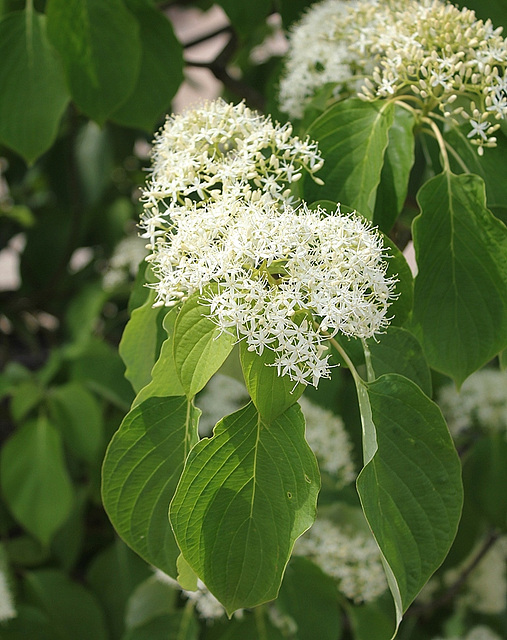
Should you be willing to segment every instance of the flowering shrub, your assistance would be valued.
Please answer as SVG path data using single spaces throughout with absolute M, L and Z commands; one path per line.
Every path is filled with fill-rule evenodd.
M 506 634 L 507 443 L 505 435 L 507 319 L 506 46 L 501 30 L 507 19 L 503 3 L 472 0 L 468 9 L 440 0 L 218 1 L 213 10 L 225 25 L 189 41 L 178 25 L 189 14 L 193 26 L 206 2 L 156 3 L 145 0 L 5 0 L 0 6 L 0 211 L 6 251 L 0 251 L 0 637 L 72 640 L 222 640 L 242 638 L 269 640 L 497 640 Z M 196 87 L 195 67 L 221 81 L 224 99 L 199 100 L 181 109 L 183 77 Z M 199 58 L 198 47 L 206 40 L 223 47 L 212 60 Z

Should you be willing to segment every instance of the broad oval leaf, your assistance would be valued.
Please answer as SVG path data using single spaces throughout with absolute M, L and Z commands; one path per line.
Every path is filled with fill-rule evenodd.
M 422 213 L 413 222 L 414 243 L 419 273 L 415 280 L 413 319 L 415 332 L 421 342 L 430 366 L 452 377 L 460 385 L 469 375 L 487 362 L 507 345 L 507 228 L 486 209 L 484 183 L 478 176 L 443 173 L 428 181 L 417 194 Z
M 53 628 L 55 638 L 72 638 L 76 640 L 108 640 L 109 636 L 103 611 L 98 601 L 90 591 L 81 584 L 70 579 L 62 572 L 50 569 L 46 569 L 26 573 L 24 577 L 24 590 L 28 595 L 29 600 L 37 603 L 47 616 Z
M 413 130 L 415 122 L 414 113 L 403 108 L 399 105 L 395 105 L 394 119 L 388 133 L 388 144 L 385 154 L 379 186 L 377 190 L 373 220 L 374 224 L 387 234 L 390 230 L 396 219 L 401 212 L 407 195 L 410 174 L 414 160 L 414 137 Z
M 202 294 L 197 292 L 184 303 L 176 320 L 174 331 L 174 360 L 181 383 L 188 397 L 193 397 L 203 388 L 224 362 L 234 346 L 236 339 L 232 334 L 226 333 L 221 334 L 215 323 L 209 317 L 209 306 L 201 303 Z
M 0 85 L 2 89 L 0 97 L 0 141 L 13 149 L 29 162 L 33 161 L 50 147 L 56 138 L 59 122 L 69 100 L 62 68 L 54 50 L 47 39 L 46 30 L 46 18 L 28 8 L 26 11 L 8 14 L 0 23 Z
M 359 382 L 360 399 L 365 449 L 365 465 L 357 480 L 357 487 L 364 513 L 382 553 L 389 584 L 395 601 L 398 625 L 404 612 L 436 569 L 440 566 L 448 552 L 456 533 L 461 513 L 463 498 L 460 462 L 440 410 L 413 382 L 397 374 L 387 374 L 367 385 Z
M 49 405 L 55 426 L 59 429 L 65 442 L 77 457 L 91 464 L 99 463 L 99 456 L 103 451 L 103 429 L 101 408 L 94 395 L 78 382 L 71 382 L 52 389 L 49 398 Z
M 368 340 L 368 348 L 370 352 L 372 366 L 376 377 L 389 373 L 397 373 L 404 376 L 417 384 L 425 394 L 431 397 L 432 393 L 432 385 L 431 374 L 419 342 L 409 331 L 400 327 L 392 326 L 377 339 Z
M 126 5 L 138 21 L 141 41 L 141 62 L 136 85 L 126 101 L 110 116 L 112 120 L 125 126 L 141 128 L 147 131 L 151 131 L 163 113 L 170 108 L 172 99 L 183 79 L 183 63 L 182 46 L 176 38 L 171 24 L 162 11 L 155 9 L 145 0 L 126 0 Z
M 44 544 L 47 544 L 69 516 L 73 503 L 72 483 L 65 465 L 63 449 L 60 435 L 54 426 L 43 416 L 39 420 L 27 422 L 9 438 L 2 449 L 0 472 L 2 490 L 9 508 L 17 520 L 33 535 Z
M 273 351 L 265 349 L 261 355 L 249 351 L 245 341 L 240 341 L 240 359 L 245 383 L 250 396 L 263 419 L 269 422 L 285 411 L 289 407 L 296 402 L 305 390 L 305 384 L 296 384 L 287 376 L 278 376 L 277 368 L 272 366 L 275 356 Z
M 50 0 L 47 7 L 48 35 L 52 43 L 61 56 L 68 84 L 75 102 L 89 117 L 102 124 L 114 109 L 125 101 L 134 88 L 140 67 L 141 53 L 138 24 L 121 0 Z
M 189 565 L 230 613 L 239 608 L 255 606 L 276 597 L 294 542 L 313 523 L 320 481 L 316 460 L 304 437 L 304 419 L 298 405 L 294 405 L 271 423 L 264 423 L 252 402 L 245 407 L 218 422 L 212 439 L 203 439 L 192 449 L 170 508 L 170 520 L 180 548 Z
M 336 103 L 315 120 L 308 130 L 310 138 L 317 141 L 325 162 L 318 175 L 324 182 L 324 186 L 318 186 L 309 179 L 305 179 L 304 197 L 309 201 L 326 199 L 352 207 L 368 219 L 372 220 L 376 196 L 376 192 L 380 179 L 389 132 L 394 116 L 394 104 L 387 102 L 364 102 L 359 99 L 353 98 Z
M 167 337 L 162 325 L 162 319 L 167 312 L 167 308 L 152 308 L 157 294 L 154 289 L 150 289 L 147 300 L 140 306 L 133 310 L 130 318 L 125 327 L 119 347 L 119 353 L 126 367 L 125 376 L 131 384 L 136 393 L 151 382 L 151 371 L 159 355 L 162 343 Z
M 185 392 L 179 379 L 174 360 L 174 327 L 178 311 L 176 307 L 167 312 L 162 324 L 165 331 L 166 338 L 162 345 L 159 356 L 150 374 L 151 380 L 147 385 L 140 390 L 133 403 L 135 407 L 149 397 L 153 397 L 184 396 Z
M 102 473 L 102 491 L 104 506 L 113 525 L 124 541 L 145 560 L 176 578 L 176 562 L 179 552 L 167 519 L 167 511 L 189 451 L 197 440 L 197 428 L 198 412 L 184 396 L 163 398 L 149 398 L 131 410 L 114 436 L 107 450 Z

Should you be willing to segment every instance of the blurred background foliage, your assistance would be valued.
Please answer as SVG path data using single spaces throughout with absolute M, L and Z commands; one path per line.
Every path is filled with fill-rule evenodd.
M 310 3 L 306 0 L 201 0 L 181 2 L 143 0 L 0 0 L 0 438 L 1 444 L 0 571 L 12 594 L 18 616 L 0 624 L 0 637 L 7 640 L 209 638 L 282 638 L 282 630 L 255 615 L 209 626 L 197 619 L 174 588 L 151 582 L 153 571 L 117 538 L 100 504 L 100 469 L 104 450 L 134 398 L 117 347 L 129 314 L 129 297 L 144 245 L 136 236 L 139 187 L 145 180 L 150 141 L 167 113 L 203 96 L 222 95 L 285 119 L 276 106 L 276 90 L 284 47 L 283 33 Z M 367 638 L 386 621 L 381 605 L 361 611 L 342 601 L 342 611 L 349 610 L 343 629 L 332 587 L 300 559 L 293 566 L 281 595 L 282 609 L 301 622 L 297 639 L 314 638 L 315 628 L 322 628 L 319 638 Z M 427 638 L 453 610 L 449 601 L 424 606 L 406 621 L 400 637 Z M 471 499 L 465 509 L 464 528 L 446 565 L 455 566 L 467 557 L 484 523 Z M 343 399 L 350 395 L 350 380 L 346 378 L 329 393 L 325 383 L 319 391 L 319 401 L 345 413 L 345 421 L 356 426 L 358 411 Z M 504 0 L 466 2 L 481 17 L 491 17 L 495 25 L 507 24 L 507 12 Z M 408 208 L 406 227 L 394 230 L 403 249 L 415 210 Z M 0 582 L 0 613 L 7 590 Z M 314 611 L 301 619 L 302 608 Z

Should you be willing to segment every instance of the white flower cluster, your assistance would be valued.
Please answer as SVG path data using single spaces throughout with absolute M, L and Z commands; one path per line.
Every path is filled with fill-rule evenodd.
M 308 557 L 312 560 L 327 574 L 336 579 L 339 590 L 348 598 L 357 603 L 373 601 L 387 590 L 387 583 L 382 565 L 379 549 L 371 536 L 361 530 L 349 531 L 328 519 L 318 517 L 311 529 L 297 540 L 294 550 L 294 554 Z
M 495 146 L 494 132 L 499 128 L 498 120 L 507 117 L 507 40 L 501 36 L 502 28 L 494 29 L 490 21 L 477 20 L 473 10 L 459 9 L 443 0 L 393 0 L 381 2 L 377 0 L 326 0 L 310 8 L 299 24 L 292 28 L 285 73 L 280 86 L 280 107 L 293 117 L 302 117 L 305 105 L 318 90 L 330 85 L 334 96 L 347 95 L 360 89 L 360 96 L 367 100 L 402 96 L 424 114 L 437 109 L 456 123 L 458 116 L 469 122 L 471 129 L 468 136 L 482 154 L 484 147 Z
M 221 332 L 228 332 L 248 343 L 248 349 L 261 355 L 266 348 L 274 352 L 274 363 L 280 375 L 288 375 L 294 382 L 317 385 L 320 378 L 329 376 L 330 366 L 325 341 L 339 331 L 345 335 L 367 338 L 381 331 L 388 323 L 386 315 L 395 284 L 386 275 L 385 253 L 381 236 L 371 229 L 368 222 L 356 215 L 340 215 L 339 209 L 330 215 L 322 209 L 311 211 L 303 202 L 297 210 L 285 204 L 283 209 L 273 203 L 251 202 L 225 197 L 173 212 L 173 227 L 158 238 L 154 251 L 148 259 L 159 281 L 155 286 L 159 304 L 172 305 L 199 290 L 210 307 L 209 315 Z M 204 292 L 205 286 L 215 285 Z
M 457 437 L 476 428 L 489 432 L 503 432 L 507 435 L 507 372 L 493 369 L 482 369 L 469 377 L 463 384 L 458 394 L 454 385 L 446 385 L 439 390 L 438 401 L 453 436 Z
M 501 640 L 500 636 L 499 636 L 493 631 L 488 627 L 484 625 L 479 625 L 470 630 L 465 636 L 461 637 L 455 636 L 444 638 L 439 637 L 433 640 Z
M 367 338 L 381 331 L 388 323 L 386 316 L 394 285 L 393 280 L 386 277 L 385 253 L 381 236 L 356 214 L 341 215 L 339 208 L 331 214 L 321 209 L 310 211 L 304 202 L 293 207 L 291 186 L 306 171 L 312 175 L 322 164 L 316 144 L 293 136 L 290 125 L 273 125 L 270 119 L 257 115 L 242 104 L 236 106 L 217 101 L 170 119 L 154 143 L 152 175 L 143 196 L 145 208 L 141 222 L 151 255 L 147 257 L 159 282 L 152 285 L 157 291 L 157 305 L 176 305 L 195 292 L 203 293 L 202 301 L 209 305 L 209 316 L 221 330 L 247 342 L 249 349 L 261 355 L 265 348 L 274 352 L 274 363 L 280 375 L 287 375 L 296 383 L 317 385 L 320 378 L 329 376 L 330 366 L 325 341 L 339 331 L 346 335 Z
M 219 199 L 225 194 L 250 201 L 264 200 L 292 203 L 294 196 L 292 187 L 306 172 L 312 175 L 322 167 L 323 162 L 315 142 L 295 136 L 289 123 L 282 126 L 251 110 L 242 103 L 234 105 L 218 100 L 169 118 L 155 139 L 152 154 L 151 176 L 143 193 L 144 213 L 141 222 L 152 247 L 158 235 L 179 208 Z
M 317 458 L 320 469 L 334 476 L 337 487 L 342 487 L 354 481 L 356 476 L 352 455 L 352 445 L 342 420 L 339 416 L 323 408 L 302 396 L 299 401 L 306 422 L 306 439 Z M 209 435 L 217 422 L 226 415 L 239 409 L 250 400 L 245 386 L 237 380 L 221 374 L 216 374 L 210 381 L 202 393 L 198 396 L 196 404 L 202 412 L 199 423 L 199 431 L 203 436 Z
M 479 613 L 490 615 L 500 614 L 506 611 L 507 603 L 507 536 L 503 536 L 497 541 L 470 574 L 463 589 L 458 597 L 458 601 L 461 606 Z M 462 567 L 457 567 L 447 572 L 444 576 L 444 582 L 448 585 L 452 585 L 460 574 Z M 475 548 L 470 555 L 472 559 L 477 552 Z M 462 564 L 467 567 L 469 559 Z

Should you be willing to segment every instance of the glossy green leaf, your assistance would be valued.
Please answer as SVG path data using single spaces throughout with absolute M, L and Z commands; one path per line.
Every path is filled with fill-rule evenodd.
M 134 309 L 123 333 L 119 348 L 119 353 L 126 367 L 125 376 L 131 384 L 135 392 L 138 392 L 151 381 L 151 371 L 159 356 L 162 343 L 167 337 L 162 325 L 162 321 L 167 312 L 167 308 L 152 308 L 157 294 L 154 289 L 150 289 L 147 300 L 140 306 Z
M 141 50 L 138 24 L 121 0 L 50 0 L 47 7 L 48 35 L 52 43 L 61 56 L 67 80 L 73 99 L 86 115 L 102 124 L 110 114 L 124 102 L 133 90 L 137 81 L 141 59 Z
M 46 36 L 46 18 L 29 8 L 22 12 L 15 12 L 7 15 L 0 22 L 0 85 L 2 89 L 0 96 L 0 142 L 12 148 L 29 162 L 33 161 L 52 145 L 57 135 L 59 122 L 67 105 L 69 97 L 60 63 Z
M 102 491 L 104 506 L 113 525 L 124 541 L 149 563 L 176 577 L 176 561 L 179 551 L 167 519 L 168 506 L 174 492 L 190 448 L 197 440 L 197 426 L 198 412 L 185 397 L 149 398 L 131 410 L 114 436 L 108 448 L 104 462 Z
M 310 527 L 314 519 L 320 481 L 316 460 L 304 437 L 304 419 L 298 405 L 294 405 L 271 423 L 264 423 L 252 403 L 218 422 L 212 439 L 203 439 L 192 449 L 170 508 L 170 520 L 180 548 L 189 565 L 230 613 L 239 608 L 252 607 L 276 597 L 295 540 Z
M 151 382 L 139 392 L 134 401 L 133 406 L 136 406 L 149 397 L 156 397 L 181 396 L 185 394 L 184 390 L 179 379 L 174 360 L 174 327 L 178 311 L 176 308 L 166 313 L 163 323 L 166 338 L 162 345 L 159 356 L 151 372 Z
M 171 100 L 176 93 L 183 79 L 183 63 L 182 46 L 176 38 L 171 24 L 162 11 L 153 8 L 147 0 L 126 0 L 126 5 L 138 21 L 140 33 L 142 55 L 137 82 L 133 91 L 122 105 L 111 114 L 111 119 L 125 126 L 140 128 L 151 132 L 163 113 L 171 108 Z
M 73 502 L 72 484 L 65 465 L 61 438 L 55 427 L 44 417 L 25 424 L 11 436 L 2 449 L 0 475 L 2 489 L 7 505 L 17 520 L 33 535 L 44 544 L 47 544 L 69 515 Z
M 398 373 L 415 382 L 427 396 L 432 397 L 432 387 L 431 374 L 423 353 L 421 345 L 409 331 L 400 327 L 390 326 L 387 331 L 376 339 L 367 340 L 368 348 L 371 355 L 371 361 L 376 378 L 387 373 Z
M 78 382 L 71 382 L 51 390 L 50 401 L 51 415 L 55 425 L 59 430 L 65 442 L 77 457 L 91 464 L 96 463 L 102 448 L 103 440 L 103 429 L 101 408 L 94 395 Z
M 68 578 L 63 572 L 49 569 L 25 573 L 25 588 L 29 594 L 31 600 L 36 602 L 46 614 L 55 631 L 55 638 L 79 640 L 108 640 L 109 636 L 106 626 L 104 613 L 96 599 L 90 591 L 80 584 Z
M 388 146 L 385 153 L 380 182 L 377 192 L 374 211 L 373 221 L 385 234 L 389 232 L 398 216 L 401 212 L 407 195 L 409 178 L 414 161 L 414 137 L 413 130 L 415 122 L 415 115 L 396 104 L 393 122 L 389 130 Z
M 220 333 L 216 325 L 209 317 L 209 306 L 201 303 L 202 294 L 197 292 L 184 303 L 176 320 L 174 331 L 174 360 L 179 378 L 188 397 L 194 397 L 207 383 L 214 373 L 218 370 L 232 350 L 237 338 L 228 333 Z
M 478 176 L 443 173 L 428 181 L 419 191 L 418 198 L 422 213 L 415 220 L 413 226 L 414 243 L 419 271 L 415 281 L 413 318 L 415 333 L 420 340 L 430 366 L 452 377 L 460 385 L 466 377 L 486 363 L 507 345 L 507 228 L 486 209 L 483 181 Z
M 261 356 L 249 350 L 244 339 L 240 344 L 240 359 L 245 383 L 250 396 L 263 419 L 270 422 L 296 402 L 305 390 L 305 385 L 295 383 L 287 376 L 278 377 L 277 368 L 272 366 L 275 358 L 274 352 L 265 348 Z
M 341 636 L 342 618 L 338 600 L 337 586 L 335 580 L 324 573 L 321 569 L 305 558 L 296 556 L 292 558 L 287 567 L 277 601 L 277 605 L 284 613 L 292 618 L 297 624 L 297 640 L 314 640 L 317 628 L 319 640 L 338 640 Z
M 309 201 L 324 199 L 342 203 L 353 208 L 370 220 L 373 218 L 377 187 L 379 183 L 390 129 L 392 125 L 395 109 L 393 103 L 385 102 L 366 102 L 353 98 L 336 103 L 315 120 L 308 130 L 310 138 L 317 141 L 325 162 L 317 176 L 325 182 L 324 186 L 317 186 L 309 178 L 305 180 L 305 198 Z
M 402 615 L 432 574 L 442 563 L 454 539 L 460 517 L 463 498 L 460 463 L 448 430 L 439 408 L 411 381 L 397 374 L 387 374 L 367 385 L 359 382 L 358 387 L 363 427 L 364 467 L 357 480 L 357 487 L 364 513 L 383 555 L 388 582 L 395 602 L 398 625 Z

